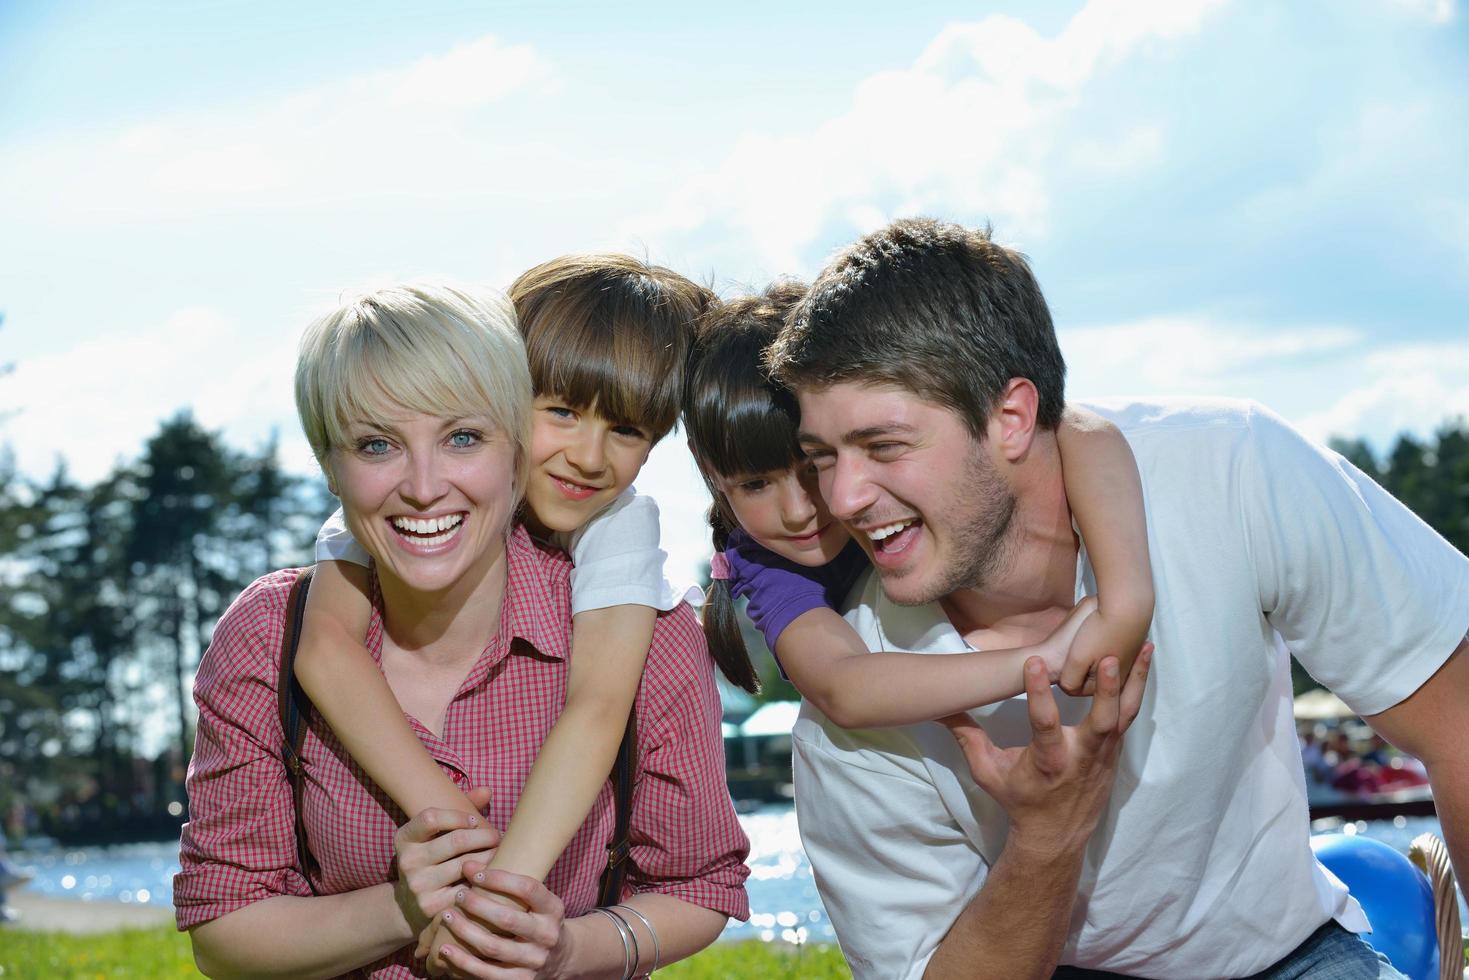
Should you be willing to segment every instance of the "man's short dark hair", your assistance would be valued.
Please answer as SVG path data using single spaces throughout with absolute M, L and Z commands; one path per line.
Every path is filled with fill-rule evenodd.
M 766 356 L 773 376 L 786 386 L 821 388 L 845 382 L 895 385 L 955 411 L 976 437 L 981 439 L 990 413 L 1010 379 L 1027 378 L 1039 392 L 1038 425 L 1054 430 L 1060 423 L 1065 401 L 1065 366 L 1045 299 L 1023 255 L 993 242 L 988 228 L 981 231 L 925 218 L 902 219 L 861 239 L 838 254 L 821 273 Z

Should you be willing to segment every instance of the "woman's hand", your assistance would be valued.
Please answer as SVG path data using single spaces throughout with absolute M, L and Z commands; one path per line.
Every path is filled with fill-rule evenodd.
M 502 836 L 485 818 L 453 810 L 432 808 L 421 812 L 396 832 L 394 840 L 398 877 L 394 884 L 394 897 L 401 912 L 412 931 L 421 937 L 435 917 L 453 905 L 455 885 L 462 883 L 462 868 L 465 858 L 488 861 Z M 477 789 L 470 792 L 470 799 L 481 807 L 489 801 L 488 789 Z
M 566 951 L 563 904 L 560 899 L 536 879 L 504 871 L 487 869 L 477 861 L 465 861 L 462 874 L 476 887 L 462 887 L 454 894 L 454 907 L 439 918 L 456 940 L 440 950 L 456 976 L 501 980 L 537 980 L 557 976 Z M 482 894 L 482 889 L 510 897 L 525 907 L 523 912 Z

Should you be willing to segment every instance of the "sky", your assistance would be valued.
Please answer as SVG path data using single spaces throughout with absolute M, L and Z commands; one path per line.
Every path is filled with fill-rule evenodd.
M 567 251 L 628 250 L 737 295 L 782 274 L 812 278 L 835 249 L 901 215 L 926 214 L 979 226 L 1028 255 L 1057 320 L 1072 397 L 1227 395 L 1261 400 L 1316 438 L 1361 435 L 1382 449 L 1402 430 L 1427 435 L 1469 407 L 1469 29 L 1459 0 L 1306 0 L 1288 5 L 1192 0 L 983 4 L 750 2 L 705 12 L 683 4 L 368 2 L 15 2 L 0 5 L 0 360 L 15 367 L 0 383 L 0 438 L 25 472 L 42 477 L 62 461 L 83 482 L 136 455 L 161 421 L 184 407 L 238 448 L 256 448 L 277 432 L 289 468 L 315 471 L 291 403 L 291 376 L 300 330 L 347 289 L 436 274 L 504 287 L 524 268 Z M 679 435 L 660 443 L 638 484 L 660 500 L 672 576 L 692 578 L 709 549 L 701 513 L 707 500 Z

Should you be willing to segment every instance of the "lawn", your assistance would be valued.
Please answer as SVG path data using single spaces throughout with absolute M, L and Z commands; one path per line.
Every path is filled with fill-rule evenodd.
M 130 930 L 87 936 L 7 930 L 0 931 L 0 980 L 37 980 L 55 978 L 66 980 L 128 978 L 167 980 L 201 977 L 194 967 L 187 938 L 169 928 L 150 930 Z M 835 945 L 815 944 L 799 947 L 746 941 L 718 944 L 690 959 L 658 972 L 658 977 L 673 980 L 850 980 L 851 974 Z
M 140 980 L 166 980 L 201 977 L 195 969 L 187 937 L 168 928 L 79 936 L 8 929 L 0 932 L 0 980 L 136 978 Z M 795 947 L 749 941 L 719 944 L 686 961 L 658 972 L 658 976 L 678 980 L 756 980 L 835 980 L 851 976 L 838 950 L 830 944 Z

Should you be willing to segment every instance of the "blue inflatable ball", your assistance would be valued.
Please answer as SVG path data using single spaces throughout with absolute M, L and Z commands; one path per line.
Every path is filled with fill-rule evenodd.
M 1439 960 L 1432 889 L 1428 879 L 1407 857 L 1382 842 L 1359 836 L 1329 834 L 1311 837 L 1311 844 L 1317 860 L 1345 883 L 1353 897 L 1362 905 L 1373 930 L 1362 937 L 1376 950 L 1388 957 L 1393 966 L 1412 980 L 1438 980 Z

